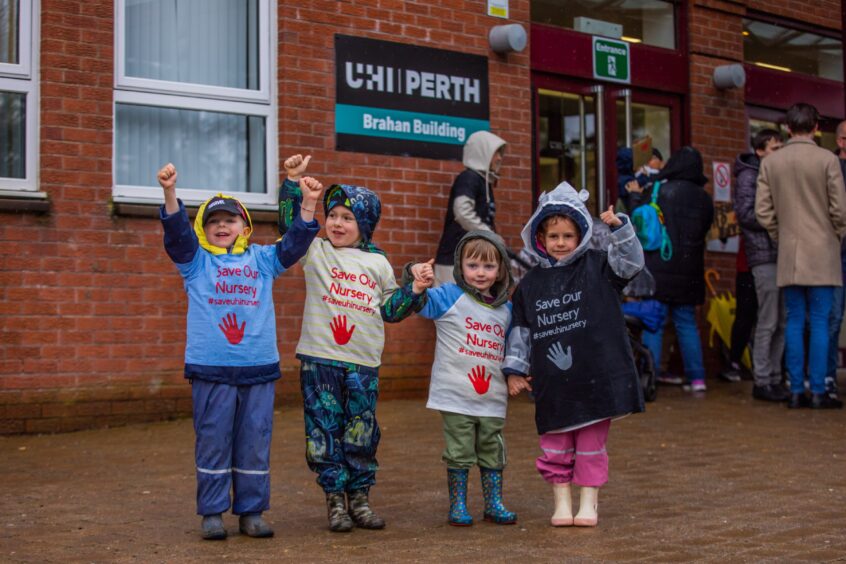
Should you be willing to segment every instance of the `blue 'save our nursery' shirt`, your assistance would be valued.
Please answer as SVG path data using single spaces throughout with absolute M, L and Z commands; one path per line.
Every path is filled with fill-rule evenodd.
M 306 223 L 298 217 L 285 237 L 273 245 L 249 245 L 242 254 L 213 254 L 200 246 L 195 231 L 203 226 L 196 223 L 192 231 L 184 206 L 180 200 L 180 211 L 167 216 L 162 206 L 161 217 L 165 232 L 165 247 L 183 278 L 188 299 L 187 332 L 185 356 L 185 377 L 236 385 L 247 385 L 267 382 L 279 378 L 279 357 L 276 339 L 276 324 L 272 293 L 272 281 L 304 255 L 319 229 L 316 221 Z

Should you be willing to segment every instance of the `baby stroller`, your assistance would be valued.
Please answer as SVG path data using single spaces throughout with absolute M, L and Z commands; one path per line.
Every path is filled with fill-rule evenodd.
M 639 316 L 635 309 L 642 304 L 649 304 L 650 301 L 641 302 L 636 301 L 623 303 L 624 318 L 626 323 L 635 364 L 640 380 L 645 402 L 655 401 L 657 393 L 656 368 L 650 350 L 642 342 L 642 332 L 647 326 L 642 312 Z

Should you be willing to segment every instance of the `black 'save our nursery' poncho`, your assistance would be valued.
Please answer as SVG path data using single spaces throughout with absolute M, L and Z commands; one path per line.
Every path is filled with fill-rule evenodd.
M 526 248 L 541 260 L 520 282 L 513 296 L 513 325 L 508 339 L 503 371 L 507 374 L 531 375 L 536 407 L 536 426 L 539 434 L 575 429 L 600 420 L 643 411 L 644 404 L 621 307 L 621 290 L 644 266 L 643 252 L 630 221 L 624 214 L 618 214 L 624 225 L 612 230 L 607 252 L 589 249 L 593 221 L 584 204 L 587 194 L 583 189 L 579 194 L 566 181 L 540 198 L 538 208 L 521 233 Z M 573 219 L 581 233 L 581 242 L 572 253 L 556 262 L 537 241 L 538 226 L 550 215 L 563 215 Z

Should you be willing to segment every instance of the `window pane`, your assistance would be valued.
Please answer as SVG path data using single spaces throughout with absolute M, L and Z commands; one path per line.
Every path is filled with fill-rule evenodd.
M 26 143 L 26 95 L 18 93 L 0 92 L 0 177 L 21 179 L 25 179 Z
M 259 89 L 258 0 L 125 0 L 126 20 L 125 66 L 127 76 L 143 78 L 254 90 Z
M 620 1 L 596 0 L 531 0 L 531 18 L 533 22 L 548 24 L 591 34 L 618 38 L 635 43 L 642 43 L 671 49 L 675 49 L 675 31 L 674 8 L 672 3 L 656 0 L 624 0 Z
M 567 181 L 577 189 L 585 188 L 592 194 L 587 203 L 590 212 L 596 215 L 596 174 L 595 99 L 591 96 L 585 96 L 574 93 L 539 90 L 539 138 L 537 144 L 539 150 L 540 184 L 539 191 L 549 191 L 563 181 Z
M 818 145 L 834 152 L 837 150 L 836 137 L 836 126 L 839 121 L 822 118 L 820 121 L 820 129 L 815 136 L 815 140 Z M 777 121 L 766 120 L 751 118 L 748 121 L 750 136 L 750 147 L 752 138 L 759 132 L 764 129 L 773 129 L 781 133 L 782 141 L 786 142 L 789 138 L 789 133 L 783 116 Z
M 117 183 L 122 185 L 157 186 L 155 173 L 164 163 L 173 162 L 179 171 L 178 185 L 183 188 L 201 189 L 216 192 L 266 192 L 265 133 L 265 117 L 123 104 L 116 104 L 116 169 Z
M 797 72 L 839 81 L 843 81 L 843 55 L 842 42 L 837 39 L 751 20 L 744 20 L 743 42 L 744 46 L 744 60 L 762 67 L 789 72 Z
M 670 154 L 671 123 L 670 118 L 670 108 L 666 107 L 639 103 L 632 103 L 632 119 L 631 142 L 651 136 L 653 148 L 657 148 L 661 153 L 664 160 L 668 159 Z M 619 99 L 616 104 L 617 128 L 617 148 L 626 146 L 625 134 L 626 130 L 625 117 L 625 102 Z
M 15 64 L 19 64 L 19 39 L 18 35 L 19 13 L 19 0 L 0 0 L 0 63 Z

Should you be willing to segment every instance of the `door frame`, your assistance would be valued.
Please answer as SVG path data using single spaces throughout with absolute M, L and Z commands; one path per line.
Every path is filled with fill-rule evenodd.
M 593 86 L 600 85 L 604 86 L 603 105 L 605 122 L 604 127 L 604 158 L 605 199 L 606 203 L 616 202 L 618 196 L 617 189 L 616 155 L 617 144 L 616 102 L 620 97 L 611 95 L 624 90 L 630 90 L 632 94 L 632 102 L 668 107 L 670 111 L 670 127 L 671 151 L 676 151 L 683 145 L 684 135 L 684 100 L 681 95 L 658 92 L 632 86 L 595 80 L 533 72 L 531 79 L 533 116 L 532 161 L 532 189 L 533 201 L 537 201 L 540 187 L 539 148 L 536 144 L 540 134 L 539 103 L 539 90 L 544 89 L 582 94 L 588 94 Z M 670 155 L 664 155 L 666 161 Z M 597 119 L 596 128 L 600 127 Z M 603 188 L 597 185 L 598 190 Z

